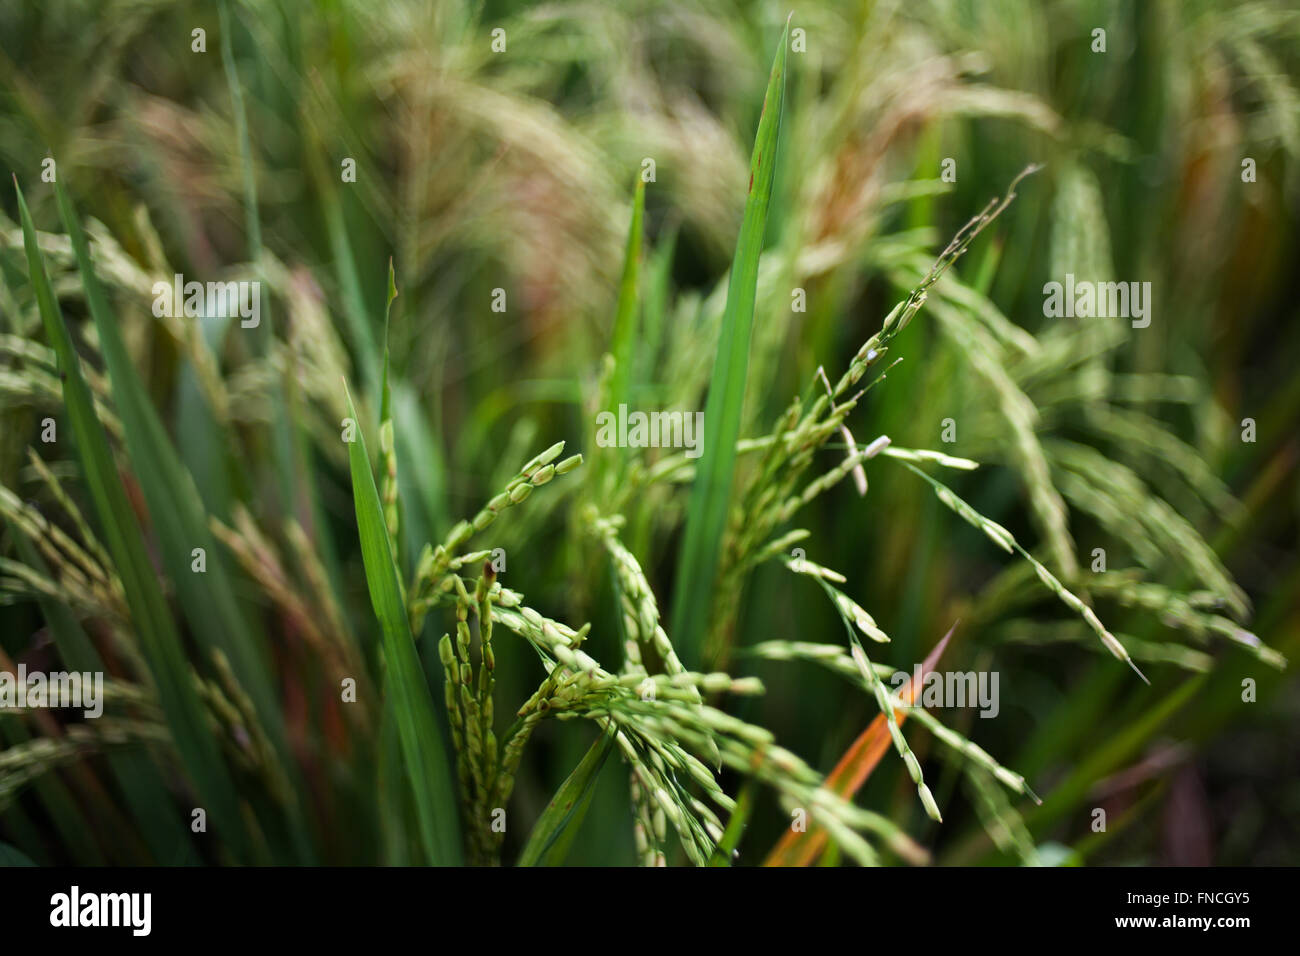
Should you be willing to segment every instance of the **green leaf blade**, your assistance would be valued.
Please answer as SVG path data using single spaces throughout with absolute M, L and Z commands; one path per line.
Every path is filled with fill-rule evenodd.
M 449 761 L 424 672 L 420 664 L 406 611 L 398 570 L 394 560 L 379 494 L 370 466 L 364 438 L 358 426 L 357 439 L 348 446 L 355 507 L 366 579 L 373 609 L 380 624 L 387 668 L 385 687 L 394 696 L 391 701 L 403 754 L 408 763 L 409 782 L 413 789 L 422 843 L 429 862 L 438 865 L 458 865 L 462 859 Z M 349 415 L 358 420 L 350 391 L 347 395 Z
M 518 861 L 518 867 L 561 866 L 591 803 L 599 773 L 612 749 L 614 737 L 612 730 L 606 732 L 591 747 L 575 769 L 557 791 L 536 823 Z
M 705 410 L 703 447 L 688 505 L 685 533 L 678 562 L 670 631 L 688 669 L 701 663 L 703 638 L 708 628 L 712 594 L 728 515 L 744 402 L 760 260 L 774 178 L 777 145 L 783 108 L 789 29 L 788 19 L 769 79 L 751 161 L 749 190 L 729 279 L 727 296 Z
M 631 382 L 631 370 L 638 323 L 638 295 L 645 201 L 645 182 L 638 178 L 626 248 L 611 344 L 611 353 L 616 361 L 610 388 L 610 404 L 615 412 L 620 403 L 626 403 Z

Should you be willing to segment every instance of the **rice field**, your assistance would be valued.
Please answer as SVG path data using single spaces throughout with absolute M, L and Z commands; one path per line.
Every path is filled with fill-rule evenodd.
M 0 158 L 10 173 L 0 213 L 0 863 L 49 865 L 902 866 L 1272 865 L 1300 860 L 1296 658 L 1300 645 L 1300 326 L 1292 293 L 1300 208 L 1300 13 L 1282 1 L 937 0 L 794 5 L 651 0 L 614 4 L 53 0 L 0 6 Z

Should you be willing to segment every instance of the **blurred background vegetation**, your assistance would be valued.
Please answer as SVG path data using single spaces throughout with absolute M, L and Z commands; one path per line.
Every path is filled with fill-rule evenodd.
M 850 417 L 853 434 L 977 459 L 980 471 L 941 476 L 979 510 L 1007 527 L 1071 587 L 1089 589 L 1093 549 L 1105 548 L 1108 572 L 1250 603 L 1249 613 L 1223 611 L 1291 661 L 1300 653 L 1300 320 L 1295 292 L 1300 191 L 1300 12 L 1284 0 L 769 2 L 482 3 L 330 0 L 234 3 L 225 34 L 216 4 L 143 0 L 0 0 L 0 164 L 21 182 L 39 230 L 62 234 L 41 161 L 50 156 L 87 225 L 135 364 L 211 516 L 260 528 L 265 555 L 316 614 L 283 522 L 303 526 L 363 647 L 375 632 L 357 545 L 341 420 L 343 373 L 377 422 L 387 262 L 400 288 L 390 332 L 405 564 L 503 486 L 521 462 L 559 438 L 588 455 L 601 357 L 608 351 L 635 182 L 651 157 L 633 405 L 702 408 L 768 67 L 790 9 L 807 49 L 792 53 L 750 364 L 744 435 L 762 434 L 822 364 L 834 380 L 953 234 L 1030 163 L 1042 164 L 891 348 L 896 365 Z M 847 575 L 847 591 L 894 637 L 876 659 L 909 671 L 960 618 L 941 669 L 999 671 L 1002 713 L 994 721 L 949 711 L 947 722 L 1028 779 L 1045 803 L 1020 807 L 1043 858 L 1073 863 L 1274 864 L 1300 860 L 1300 682 L 1235 642 L 1200 641 L 1168 596 L 1131 608 L 1135 587 L 1097 584 L 1090 598 L 1153 683 L 1143 685 L 1037 586 L 1032 570 L 997 551 L 904 469 L 879 467 L 864 499 L 844 483 L 801 514 L 809 556 Z M 237 585 L 269 639 L 286 730 L 310 795 L 313 839 L 323 862 L 404 861 L 361 771 L 373 741 L 339 716 L 336 691 L 295 616 L 247 566 Z M 807 664 L 753 660 L 743 648 L 764 640 L 840 641 L 840 625 L 817 589 L 775 565 L 758 568 L 734 601 L 731 671 L 763 677 L 768 693 L 737 710 L 826 773 L 877 712 L 872 698 Z M 574 507 L 593 491 L 578 473 L 496 524 L 484 545 L 506 549 L 505 581 L 559 620 L 594 623 L 588 650 L 602 661 L 620 657 L 606 567 L 575 526 Z M 40 419 L 60 409 L 58 391 L 32 377 L 16 339 L 42 341 L 11 194 L 0 201 L 0 259 L 9 291 L 0 306 L 0 483 L 45 507 L 52 502 L 26 451 L 35 447 L 76 498 L 79 473 L 68 451 L 39 444 Z M 887 756 L 858 796 L 954 864 L 1014 862 L 982 826 L 980 806 L 922 730 L 908 730 L 946 819 L 927 821 L 900 761 Z M 56 823 L 62 800 L 82 803 L 85 781 L 66 766 L 0 802 L 0 838 L 38 862 L 132 861 L 129 849 L 84 843 Z M 213 322 L 152 317 L 153 280 L 244 276 L 254 260 L 273 292 L 256 341 Z M 1042 285 L 1064 275 L 1152 283 L 1152 324 L 1043 318 Z M 655 487 L 628 504 L 626 539 L 667 607 L 686 499 L 682 488 Z M 533 820 L 596 736 L 587 726 L 549 722 L 532 741 L 510 812 Z M 634 862 L 626 774 L 606 772 L 568 860 L 592 865 Z M 0 609 L 0 644 L 10 660 L 54 669 L 42 610 L 17 586 Z M 42 237 L 54 281 L 91 368 L 99 366 L 66 239 Z M 497 652 L 500 707 L 524 701 L 541 677 L 531 653 L 501 637 Z M 789 819 L 761 794 L 740 858 L 760 863 Z M 221 48 L 227 40 L 247 121 L 258 216 L 249 219 L 238 115 Z M 444 622 L 429 622 L 419 644 L 432 676 Z M 40 730 L 9 714 L 0 719 L 9 744 Z M 1258 681 L 1258 702 L 1242 703 L 1242 679 Z M 1093 808 L 1107 809 L 1107 832 L 1092 832 Z M 793 288 L 807 290 L 807 312 L 791 311 Z M 507 290 L 507 312 L 490 310 L 495 288 Z M 945 418 L 956 421 L 956 442 L 940 443 Z M 356 183 L 339 178 L 346 158 L 356 160 Z M 0 554 L 19 559 L 11 526 Z

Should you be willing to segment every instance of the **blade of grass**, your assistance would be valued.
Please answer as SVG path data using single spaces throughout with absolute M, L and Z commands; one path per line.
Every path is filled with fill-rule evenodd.
M 658 237 L 658 243 L 646 262 L 642 310 L 637 352 L 638 367 L 643 375 L 649 375 L 657 366 L 667 312 L 669 308 L 673 262 L 675 258 L 677 233 L 676 227 L 671 227 L 665 236 L 662 232 Z
M 729 508 L 738 440 L 744 404 L 759 264 L 773 182 L 784 95 L 789 28 L 788 18 L 770 75 L 751 160 L 749 189 L 729 279 L 728 290 L 705 410 L 703 447 L 689 501 L 684 536 L 678 561 L 670 630 L 684 664 L 689 668 L 699 667 L 703 640 L 708 627 L 716 574 Z
M 518 866 L 561 866 L 565 858 L 592 800 L 598 776 L 612 749 L 614 734 L 610 731 L 603 734 L 591 747 L 574 770 L 559 788 L 534 826 L 518 860 Z
M 383 473 L 380 485 L 382 505 L 394 560 L 399 570 L 399 578 L 403 578 L 403 567 L 399 550 L 400 520 L 400 501 L 390 385 L 390 327 L 393 301 L 398 297 L 392 258 L 388 264 L 387 288 L 384 323 L 384 342 L 382 376 L 380 392 L 380 423 L 379 436 Z
M 638 177 L 625 252 L 625 256 L 610 343 L 610 352 L 614 361 L 606 399 L 606 409 L 617 416 L 620 405 L 629 403 L 629 393 L 634 375 L 633 366 L 639 321 L 639 290 L 645 195 L 645 182 Z M 626 461 L 611 454 L 594 456 L 592 478 L 595 487 L 603 487 L 602 476 L 611 473 L 617 477 Z
M 429 863 L 454 866 L 460 862 L 461 850 L 449 764 L 442 735 L 425 676 L 418 659 L 403 599 L 399 573 L 395 564 L 381 504 L 362 433 L 358 427 L 356 440 L 348 445 L 356 516 L 367 583 L 375 614 L 380 623 L 387 670 L 385 687 L 392 695 L 393 713 L 415 800 L 422 844 Z M 345 381 L 349 415 L 357 421 L 357 414 Z
M 64 400 L 84 473 L 106 545 L 115 562 L 143 654 L 153 676 L 159 698 L 182 763 L 196 787 L 214 828 L 239 858 L 252 859 L 252 845 L 240 812 L 238 795 L 194 687 L 193 677 L 178 633 L 146 553 L 144 541 L 111 454 L 106 435 L 94 411 L 91 394 L 47 276 L 28 207 L 14 177 L 30 278 L 46 333 L 57 354 L 62 375 Z
M 404 771 L 402 745 L 399 739 L 393 701 L 389 699 L 384 703 L 382 720 L 378 738 L 376 769 L 377 801 L 381 817 L 382 859 L 385 866 L 408 866 L 415 862 L 412 858 L 413 842 L 407 837 L 414 829 L 413 801 Z
M 632 374 L 632 366 L 638 322 L 638 294 L 645 199 L 645 182 L 638 177 L 613 330 L 611 340 L 611 352 L 616 362 L 610 387 L 610 408 L 617 413 L 618 404 L 627 402 Z

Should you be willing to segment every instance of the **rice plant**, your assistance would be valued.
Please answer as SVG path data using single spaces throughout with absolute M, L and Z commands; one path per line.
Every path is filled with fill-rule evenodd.
M 53 72 L 37 53 L 1 45 L 0 151 L 17 173 L 0 217 L 0 621 L 0 668 L 103 674 L 103 718 L 27 705 L 0 710 L 0 851 L 36 863 L 516 865 L 1075 863 L 1109 852 L 1088 824 L 1107 787 L 1169 733 L 1207 748 L 1241 716 L 1243 676 L 1276 701 L 1295 651 L 1296 553 L 1262 524 L 1293 529 L 1295 387 L 1242 387 L 1215 324 L 1239 287 L 1199 241 L 1163 244 L 1126 218 L 1140 155 L 1231 170 L 1241 149 L 1257 152 L 1280 205 L 1295 210 L 1294 16 L 1272 3 L 1178 8 L 1161 88 L 1237 83 L 1235 143 L 1199 147 L 1170 133 L 1213 112 L 1185 97 L 1165 105 L 1180 120 L 1147 133 L 1116 79 L 1137 69 L 1080 59 L 1092 4 L 1055 23 L 1007 2 L 1000 18 L 955 2 L 726 17 L 702 3 L 646 4 L 645 19 L 573 6 L 510 9 L 495 21 L 474 4 L 340 3 L 324 11 L 224 1 L 213 9 L 108 3 L 93 25 L 112 37 L 79 82 L 28 83 Z M 1037 289 L 1060 275 L 1112 284 L 1134 272 L 1158 276 L 1161 323 L 1049 318 Z M 1000 721 L 926 695 L 945 670 L 1003 676 Z M 182 275 L 258 296 L 255 314 L 160 291 Z M 1168 185 L 1146 204 L 1190 236 L 1207 223 Z M 83 5 L 66 0 L 22 20 L 23 31 L 60 36 Z M 656 413 L 654 441 L 602 432 L 628 410 Z M 201 25 L 211 52 L 154 48 L 161 27 L 183 37 Z M 1157 28 L 1136 8 L 1119 26 L 1149 44 Z M 1210 187 L 1214 208 L 1255 209 Z M 1259 438 L 1236 440 L 1240 418 L 1259 420 Z

